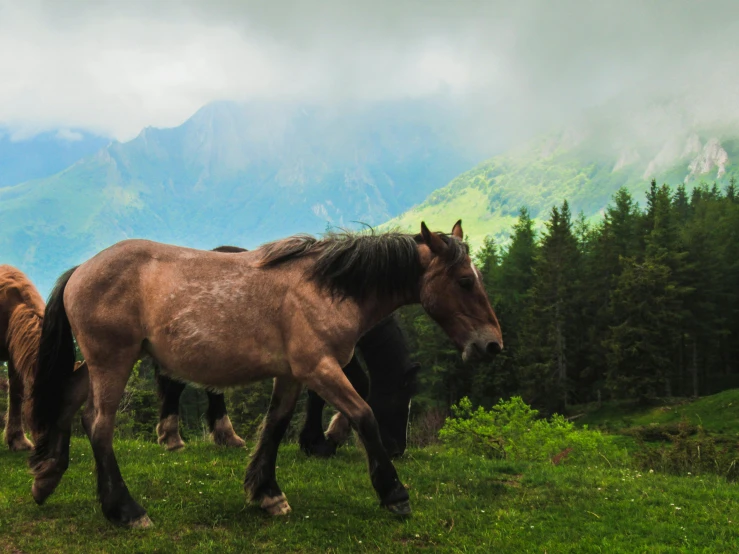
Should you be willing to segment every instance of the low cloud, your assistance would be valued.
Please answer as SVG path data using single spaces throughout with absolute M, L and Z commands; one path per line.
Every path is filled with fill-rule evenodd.
M 620 95 L 639 101 L 688 89 L 692 94 L 691 116 L 699 119 L 739 113 L 739 75 L 735 70 L 735 52 L 739 51 L 739 5 L 732 1 L 626 1 L 614 2 L 562 1 L 508 2 L 405 0 L 303 2 L 298 0 L 233 2 L 229 0 L 170 2 L 59 0 L 17 2 L 0 0 L 0 123 L 27 132 L 52 128 L 81 128 L 122 139 L 132 138 L 145 126 L 172 126 L 181 123 L 201 106 L 216 99 L 278 99 L 314 103 L 418 97 L 443 91 L 467 106 L 470 137 L 497 144 L 517 140 L 539 130 L 568 121 L 583 110 Z

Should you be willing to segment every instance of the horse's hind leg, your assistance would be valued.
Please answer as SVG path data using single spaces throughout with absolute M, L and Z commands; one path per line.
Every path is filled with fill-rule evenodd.
M 235 433 L 227 411 L 224 394 L 220 393 L 216 393 L 207 391 L 208 401 L 207 420 L 214 443 L 222 446 L 237 447 L 241 447 L 245 446 L 245 441 Z
M 258 443 L 247 469 L 244 487 L 251 500 L 259 502 L 260 507 L 272 515 L 283 515 L 288 513 L 291 509 L 276 480 L 275 470 L 278 450 L 279 445 L 287 429 L 302 387 L 298 382 L 291 377 L 277 377 L 274 381 L 274 386 L 269 408 L 263 423 Z
M 315 368 L 302 367 L 301 378 L 306 386 L 314 390 L 343 414 L 357 431 L 367 453 L 371 481 L 380 499 L 382 505 L 386 507 L 392 512 L 399 515 L 406 515 L 410 513 L 409 494 L 400 481 L 391 460 L 382 443 L 377 422 L 370 407 L 353 388 L 336 361 L 326 358 Z
M 133 527 L 147 527 L 152 524 L 144 509 L 131 496 L 121 474 L 113 449 L 113 439 L 116 411 L 124 392 L 125 386 L 135 359 L 135 355 L 124 361 L 120 360 L 114 364 L 106 364 L 104 369 L 99 365 L 92 363 L 88 360 L 91 392 L 90 399 L 94 406 L 94 417 L 90 425 L 89 433 L 98 475 L 98 492 L 104 515 L 112 523 Z
M 155 364 L 155 369 L 158 395 L 161 401 L 159 421 L 156 427 L 156 431 L 159 445 L 164 445 L 168 451 L 174 451 L 184 448 L 185 444 L 181 437 L 179 430 L 179 399 L 186 386 L 184 383 L 173 380 L 161 374 Z
M 24 385 L 21 377 L 15 369 L 12 361 L 8 361 L 8 376 L 9 380 L 8 407 L 5 428 L 5 441 L 11 451 L 23 451 L 32 449 L 33 445 L 26 437 L 23 430 L 22 419 L 24 395 Z

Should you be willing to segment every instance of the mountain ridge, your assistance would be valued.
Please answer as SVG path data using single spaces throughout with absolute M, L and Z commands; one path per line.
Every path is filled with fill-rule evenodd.
M 124 238 L 139 237 L 205 249 L 229 242 L 247 247 L 299 232 L 320 233 L 330 226 L 353 226 L 356 220 L 376 226 L 419 202 L 429 193 L 483 157 L 457 140 L 454 116 L 441 98 L 425 102 L 403 101 L 348 107 L 285 106 L 280 104 L 219 102 L 204 106 L 182 125 L 168 129 L 146 128 L 133 140 L 123 143 L 115 141 L 56 174 L 0 189 L 0 249 L 4 260 L 28 272 L 41 289 L 47 291 L 57 274 Z

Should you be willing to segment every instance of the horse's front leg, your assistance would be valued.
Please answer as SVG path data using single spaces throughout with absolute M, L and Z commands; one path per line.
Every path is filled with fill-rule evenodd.
M 260 507 L 272 515 L 283 515 L 289 513 L 291 509 L 276 480 L 275 472 L 278 448 L 290 422 L 296 404 L 302 388 L 301 384 L 291 377 L 284 376 L 275 378 L 272 395 L 269 408 L 263 422 L 259 440 L 247 469 L 244 486 L 252 501 L 259 502 Z
M 341 413 L 336 413 L 333 417 L 327 430 L 324 435 L 322 416 L 325 400 L 309 389 L 305 423 L 300 435 L 300 447 L 308 455 L 315 455 L 319 457 L 330 457 L 335 455 L 337 448 L 348 440 L 351 430 L 350 424 Z M 355 354 L 348 364 L 344 367 L 343 371 L 356 391 L 365 399 L 369 392 L 369 381 Z
M 366 374 L 362 368 L 355 354 L 349 363 L 343 369 L 344 374 L 347 378 L 354 389 L 364 399 L 368 398 L 370 387 L 370 382 Z M 337 412 L 332 418 L 325 435 L 328 441 L 337 447 L 342 445 L 349 439 L 351 432 L 351 424 L 341 412 Z
M 302 451 L 309 456 L 314 455 L 320 457 L 332 457 L 336 452 L 336 444 L 328 441 L 324 434 L 322 417 L 325 401 L 317 394 L 309 389 L 307 397 L 306 415 L 304 425 L 299 437 L 299 443 Z
M 32 449 L 33 445 L 26 437 L 24 433 L 22 422 L 24 395 L 24 385 L 21 376 L 16 370 L 12 360 L 8 360 L 8 371 L 9 390 L 8 395 L 8 405 L 5 429 L 5 441 L 11 451 L 23 451 Z
M 320 395 L 344 415 L 357 432 L 366 450 L 371 481 L 380 499 L 381 504 L 397 515 L 406 515 L 410 513 L 409 495 L 399 478 L 390 458 L 382 444 L 377 422 L 371 409 L 352 386 L 335 359 L 325 358 L 315 368 L 303 368 L 299 375 L 305 384 Z

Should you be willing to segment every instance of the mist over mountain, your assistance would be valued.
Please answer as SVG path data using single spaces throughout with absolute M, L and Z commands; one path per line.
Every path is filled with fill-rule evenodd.
M 406 210 L 485 157 L 462 136 L 454 106 L 440 97 L 423 100 L 382 102 L 325 107 L 269 102 L 218 102 L 207 105 L 180 126 L 168 129 L 146 128 L 135 139 L 125 143 L 115 142 L 52 176 L 0 188 L 0 249 L 4 261 L 24 269 L 43 291 L 48 291 L 53 280 L 67 267 L 78 264 L 105 247 L 125 238 L 145 238 L 199 248 L 233 244 L 249 247 L 298 232 L 321 233 L 328 227 L 357 227 L 360 222 L 375 226 Z
M 715 102 L 707 102 L 705 97 L 687 93 L 657 96 L 633 95 L 618 97 L 601 106 L 588 110 L 562 130 L 543 134 L 484 162 L 457 177 L 444 187 L 432 193 L 420 204 L 387 225 L 415 231 L 421 218 L 432 226 L 445 228 L 462 216 L 465 230 L 474 245 L 479 245 L 486 234 L 505 238 L 522 206 L 528 207 L 533 217 L 541 221 L 547 218 L 551 208 L 567 199 L 574 214 L 581 211 L 588 217 L 598 216 L 619 188 L 626 185 L 641 204 L 651 179 L 674 186 L 684 183 L 689 190 L 701 182 L 723 186 L 739 175 L 739 103 L 733 94 L 711 95 Z

